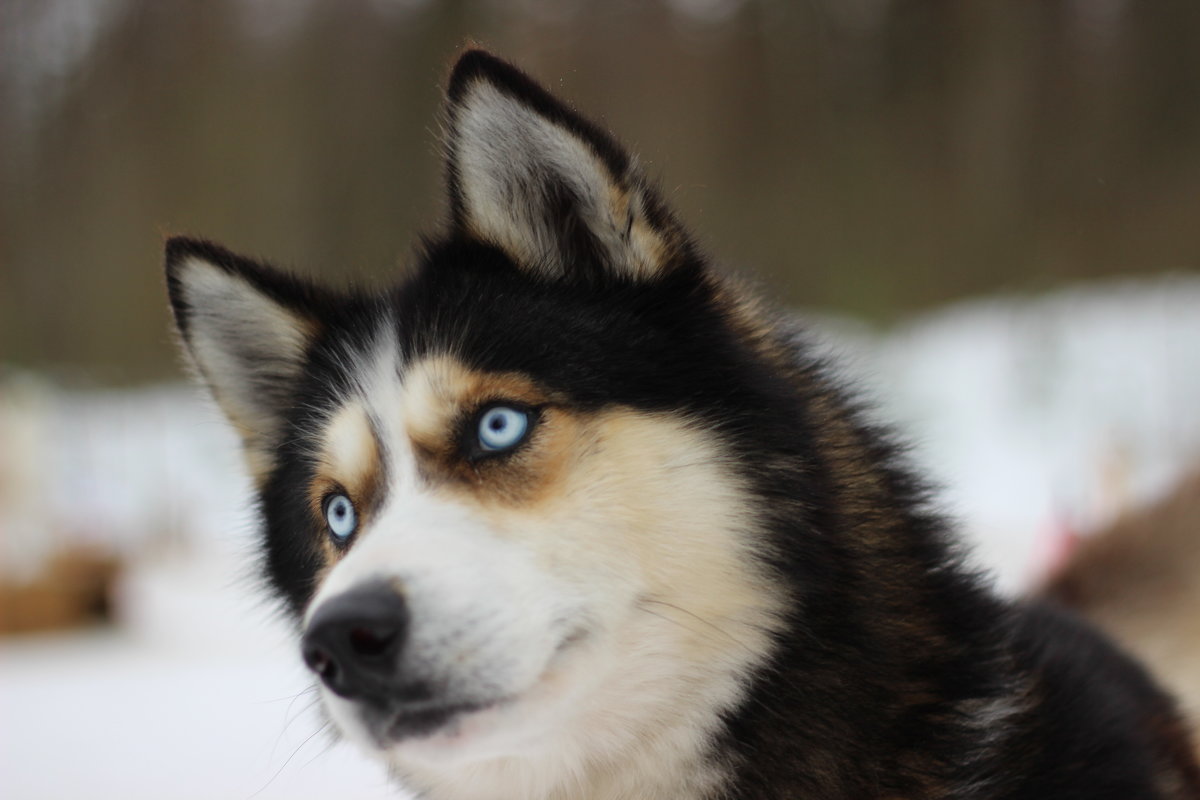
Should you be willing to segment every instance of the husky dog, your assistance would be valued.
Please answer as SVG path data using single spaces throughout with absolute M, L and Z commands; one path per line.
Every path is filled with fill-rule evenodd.
M 821 364 L 795 349 L 794 332 L 708 261 L 615 139 L 498 58 L 474 49 L 459 58 L 448 83 L 446 146 L 449 220 L 442 234 L 425 242 L 409 279 L 387 292 L 336 293 L 200 240 L 172 238 L 166 248 L 167 281 L 176 321 L 195 366 L 240 434 L 260 499 L 266 576 L 299 624 L 303 658 L 320 681 L 324 709 L 342 735 L 382 759 L 405 787 L 429 800 L 733 800 L 917 798 L 1197 798 L 1200 784 L 1187 733 L 1171 702 L 1136 663 L 1063 611 L 999 600 L 959 565 L 945 528 L 888 436 L 866 422 Z

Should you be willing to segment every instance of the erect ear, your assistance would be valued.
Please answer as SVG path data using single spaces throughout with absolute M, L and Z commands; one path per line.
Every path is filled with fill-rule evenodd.
M 688 239 L 654 192 L 647 185 L 628 154 L 600 128 L 573 112 L 513 66 L 483 51 L 470 50 L 457 61 L 448 85 L 448 180 L 453 224 L 458 230 L 503 249 L 520 267 L 548 275 L 600 279 L 616 276 L 642 280 L 660 275 L 687 258 Z
M 286 410 L 293 404 L 296 384 L 308 350 L 320 327 L 315 310 L 320 304 L 320 294 L 316 288 L 269 267 L 241 257 L 208 242 L 177 237 L 167 240 L 165 261 L 168 289 L 177 326 L 194 364 L 219 405 L 241 435 L 252 474 L 260 483 L 274 463 L 274 452 Z

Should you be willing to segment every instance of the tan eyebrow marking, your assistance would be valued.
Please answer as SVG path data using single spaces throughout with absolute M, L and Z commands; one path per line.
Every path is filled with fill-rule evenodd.
M 422 471 L 437 484 L 464 492 L 476 502 L 497 502 L 507 505 L 527 505 L 546 494 L 556 482 L 571 451 L 575 425 L 571 414 L 559 405 L 564 398 L 553 396 L 523 373 L 491 373 L 474 370 L 447 356 L 438 356 L 414 365 L 407 374 L 402 412 L 408 434 Z M 539 418 L 528 442 L 510 456 L 473 463 L 464 458 L 460 437 L 463 418 L 490 403 L 507 401 L 539 409 Z
M 448 440 L 452 427 L 462 416 L 491 401 L 515 401 L 535 408 L 551 400 L 530 378 L 518 373 L 486 373 L 473 370 L 449 357 L 442 356 L 428 359 L 414 366 L 405 382 L 404 417 L 408 434 L 419 452 L 430 454 L 443 453 L 449 445 L 457 445 Z
M 321 463 L 330 476 L 338 480 L 352 493 L 361 494 L 368 488 L 380 467 L 378 443 L 365 409 L 357 402 L 344 407 L 333 416 L 325 432 Z
M 318 521 L 323 519 L 322 501 L 332 491 L 340 489 L 347 492 L 356 509 L 360 528 L 377 502 L 383 485 L 383 464 L 377 436 L 364 407 L 356 402 L 345 406 L 335 413 L 326 427 L 318 451 L 316 475 L 309 489 L 308 499 L 311 510 Z M 325 538 L 322 549 L 329 562 L 337 557 L 333 545 Z

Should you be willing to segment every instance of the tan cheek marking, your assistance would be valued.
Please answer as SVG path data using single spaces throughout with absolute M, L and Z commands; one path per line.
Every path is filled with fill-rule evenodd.
M 543 409 L 530 440 L 511 456 L 483 461 L 459 474 L 465 479 L 458 482 L 458 488 L 469 493 L 474 502 L 530 510 L 561 495 L 580 448 L 583 431 L 578 417 L 562 408 L 550 406 Z
M 687 636 L 681 647 L 693 664 L 739 656 L 747 646 L 755 652 L 766 652 L 765 633 L 777 624 L 776 613 L 783 598 L 750 555 L 759 537 L 748 531 L 756 525 L 757 514 L 739 480 L 722 461 L 725 456 L 708 434 L 675 417 L 617 408 L 596 417 L 590 424 L 595 445 L 562 483 L 560 518 L 601 513 L 611 521 L 604 526 L 617 535 L 605 546 L 624 574 L 638 574 L 647 597 L 669 603 L 654 610 L 684 623 L 698 619 L 708 621 L 706 635 Z
M 525 495 L 521 503 L 494 504 L 495 494 L 473 493 L 477 508 L 491 520 L 498 534 L 514 538 L 534 551 L 557 572 L 587 586 L 598 575 L 618 575 L 633 588 L 649 613 L 633 615 L 612 629 L 623 647 L 641 643 L 645 620 L 662 619 L 667 628 L 659 632 L 682 663 L 718 665 L 770 650 L 769 634 L 778 624 L 784 596 L 756 559 L 762 541 L 755 529 L 759 515 L 740 479 L 723 460 L 728 457 L 708 433 L 674 416 L 619 408 L 593 414 L 571 414 L 553 444 L 558 457 L 543 461 L 540 488 Z

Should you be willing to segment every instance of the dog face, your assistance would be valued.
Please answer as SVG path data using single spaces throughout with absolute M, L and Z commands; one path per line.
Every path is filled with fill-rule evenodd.
M 747 454 L 738 434 L 755 413 L 751 388 L 761 377 L 754 322 L 704 266 L 686 236 L 616 143 L 504 63 L 474 50 L 460 60 L 449 83 L 447 163 L 451 216 L 446 236 L 426 247 L 410 281 L 385 293 L 349 295 L 330 292 L 204 242 L 173 238 L 167 250 L 168 283 L 180 332 L 199 372 L 240 434 L 261 498 L 267 576 L 301 624 L 303 656 L 321 682 L 326 710 L 343 733 L 427 787 L 485 774 L 488 765 L 527 763 L 536 775 L 578 773 L 587 762 L 662 746 L 701 748 L 724 710 L 736 703 L 754 666 L 766 658 L 784 599 L 768 569 Z

